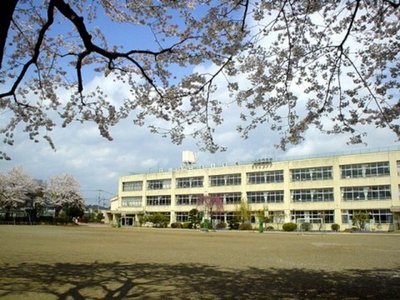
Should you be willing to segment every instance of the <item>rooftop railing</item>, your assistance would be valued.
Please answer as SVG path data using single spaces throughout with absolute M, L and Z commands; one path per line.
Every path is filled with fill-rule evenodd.
M 264 163 L 270 165 L 276 162 L 292 161 L 301 160 L 320 158 L 327 158 L 343 156 L 348 155 L 356 155 L 372 153 L 380 153 L 385 152 L 400 151 L 400 146 L 392 146 L 390 147 L 385 147 L 365 149 L 360 149 L 344 151 L 328 152 L 306 155 L 296 155 L 288 156 L 284 155 L 280 156 L 270 156 L 262 158 L 255 159 L 250 161 L 234 162 L 212 163 L 208 165 L 188 165 L 182 166 L 178 168 L 160 169 L 150 169 L 146 172 L 142 173 L 162 173 L 175 171 L 182 170 L 191 170 L 211 168 L 216 168 L 233 166 L 244 165 L 258 165 Z M 139 174 L 137 173 L 130 173 L 133 174 Z

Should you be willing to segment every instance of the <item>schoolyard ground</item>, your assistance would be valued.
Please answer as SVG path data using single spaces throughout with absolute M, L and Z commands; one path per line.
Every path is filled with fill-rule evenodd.
M 113 228 L 105 226 L 0 226 L 0 299 L 209 299 L 398 299 L 400 294 L 400 234 L 313 233 L 253 232 L 227 231 L 205 232 L 197 230 L 134 228 Z

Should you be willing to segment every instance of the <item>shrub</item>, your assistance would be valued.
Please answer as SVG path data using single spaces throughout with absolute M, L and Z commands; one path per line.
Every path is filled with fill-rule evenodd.
M 293 223 L 289 222 L 291 223 L 284 223 L 282 227 L 283 230 L 286 231 L 295 231 L 297 228 L 297 224 Z
M 362 231 L 358 228 L 353 226 L 352 228 L 348 228 L 344 229 L 344 232 L 350 233 L 354 232 L 358 232 Z
M 103 213 L 102 212 L 98 212 L 96 216 L 96 221 L 99 223 L 101 223 L 104 218 L 105 218 Z
M 369 222 L 369 216 L 367 212 L 359 211 L 360 212 L 356 212 L 353 214 L 352 223 L 353 221 L 353 226 L 357 227 L 359 229 L 365 229 L 366 224 Z
M 340 229 L 340 225 L 338 224 L 332 224 L 331 227 L 332 231 L 338 232 Z
M 192 222 L 185 222 L 183 223 L 182 224 L 182 228 L 187 229 L 191 229 L 193 225 Z
M 192 225 L 188 228 L 196 228 L 198 224 L 199 225 L 201 221 L 201 217 L 199 215 L 199 211 L 197 209 L 193 209 L 189 211 L 189 221 L 190 221 Z
M 204 229 L 205 229 L 206 226 L 207 228 L 208 229 L 212 229 L 212 223 L 207 220 L 206 220 L 200 224 L 201 228 Z
M 243 223 L 239 225 L 239 230 L 253 230 L 252 225 L 249 223 Z
M 238 230 L 239 228 L 240 223 L 235 219 L 233 219 L 229 221 L 228 225 L 230 230 Z
M 312 227 L 312 224 L 307 222 L 303 223 L 302 223 L 300 227 L 302 231 L 311 231 Z
M 175 223 L 171 223 L 171 228 L 182 228 L 182 224 L 179 222 L 173 222 Z
M 216 224 L 216 229 L 225 229 L 227 226 L 228 225 L 224 222 L 219 222 L 221 223 Z
M 266 229 L 267 231 L 271 231 L 275 229 L 274 228 L 273 226 L 267 226 Z
M 153 223 L 153 227 L 162 228 L 166 228 L 169 222 L 169 217 L 161 213 L 157 213 L 150 215 L 146 216 L 147 221 Z

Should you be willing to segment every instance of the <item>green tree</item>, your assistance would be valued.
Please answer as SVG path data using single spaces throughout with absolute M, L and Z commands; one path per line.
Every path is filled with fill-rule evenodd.
M 369 214 L 365 211 L 358 211 L 353 213 L 352 220 L 353 226 L 356 226 L 357 228 L 362 230 L 365 229 L 365 226 L 368 222 L 369 224 Z
M 259 223 L 259 231 L 260 233 L 264 232 L 264 225 L 269 219 L 267 215 L 268 213 L 269 212 L 263 209 L 262 210 L 258 210 L 256 213 L 257 218 Z
M 102 212 L 98 212 L 96 216 L 96 220 L 98 223 L 102 222 L 104 218 L 104 214 Z
M 162 228 L 168 227 L 167 226 L 170 220 L 168 216 L 162 213 L 153 213 L 155 214 L 147 215 L 146 217 L 148 222 L 149 222 L 153 223 L 153 227 Z
M 189 221 L 191 224 L 191 228 L 197 228 L 197 227 L 200 223 L 201 222 L 201 218 L 199 217 L 199 213 L 198 209 L 194 208 L 189 211 Z
M 236 214 L 238 218 L 240 223 L 248 223 L 250 222 L 251 214 L 251 210 L 250 206 L 246 200 L 245 199 L 241 199 L 241 201 L 239 205 L 236 208 L 235 214 Z

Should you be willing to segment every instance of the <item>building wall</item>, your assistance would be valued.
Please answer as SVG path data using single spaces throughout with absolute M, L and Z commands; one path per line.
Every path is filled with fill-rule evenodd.
M 252 163 L 205 167 L 190 167 L 164 172 L 147 173 L 124 176 L 119 178 L 118 198 L 111 202 L 112 213 L 130 217 L 136 222 L 139 213 L 163 212 L 171 214 L 171 222 L 175 222 L 177 212 L 188 212 L 197 205 L 177 205 L 178 195 L 197 195 L 212 194 L 241 193 L 241 198 L 247 200 L 247 192 L 264 192 L 264 199 L 274 191 L 283 191 L 283 202 L 277 203 L 254 203 L 250 204 L 253 211 L 261 209 L 267 210 L 271 213 L 283 211 L 284 215 L 282 222 L 297 221 L 305 221 L 293 219 L 303 212 L 308 222 L 308 215 L 316 216 L 316 211 L 334 211 L 333 221 L 328 222 L 340 224 L 342 230 L 346 228 L 352 227 L 351 221 L 342 224 L 342 215 L 347 215 L 355 210 L 366 210 L 372 214 L 390 214 L 393 220 L 396 213 L 389 211 L 396 207 L 400 207 L 399 194 L 400 179 L 399 174 L 400 154 L 399 150 L 386 151 L 301 159 L 278 161 L 259 160 Z M 257 172 L 271 172 L 274 171 L 283 171 L 283 182 L 276 182 L 256 184 L 249 183 L 248 175 Z M 210 181 L 213 176 L 225 175 L 240 174 L 241 183 L 236 185 L 218 186 L 211 186 Z M 203 177 L 203 187 L 178 187 L 179 178 Z M 388 164 L 391 174 L 365 174 L 365 172 L 375 172 L 376 163 Z M 158 199 L 165 196 L 170 198 L 170 204 L 164 205 L 147 205 L 147 199 Z M 398 224 L 390 224 L 382 216 L 384 223 L 380 224 L 371 224 L 371 229 L 378 229 L 387 230 Z M 142 182 L 142 188 L 138 190 L 127 190 L 130 182 Z M 326 179 L 318 179 L 318 174 L 322 174 L 324 166 L 333 177 Z M 224 212 L 232 212 L 236 210 L 237 204 L 224 204 Z M 314 176 L 312 181 L 309 177 L 304 180 L 293 180 L 295 170 L 303 174 L 294 178 Z M 356 179 L 353 175 L 343 177 L 342 172 L 350 168 L 350 172 L 359 172 Z M 166 188 L 158 189 L 155 180 L 165 180 Z M 333 194 L 333 201 L 316 201 L 322 197 L 330 198 L 331 190 Z M 135 197 L 134 201 L 125 207 L 127 197 Z M 345 201 L 346 196 L 359 195 L 351 201 Z M 306 197 L 312 197 L 313 202 L 304 202 Z M 154 184 L 152 189 L 148 184 Z M 369 200 L 362 200 L 364 196 Z M 299 202 L 294 201 L 294 196 Z M 222 180 L 230 180 L 228 177 Z M 379 200 L 375 198 L 384 198 Z

